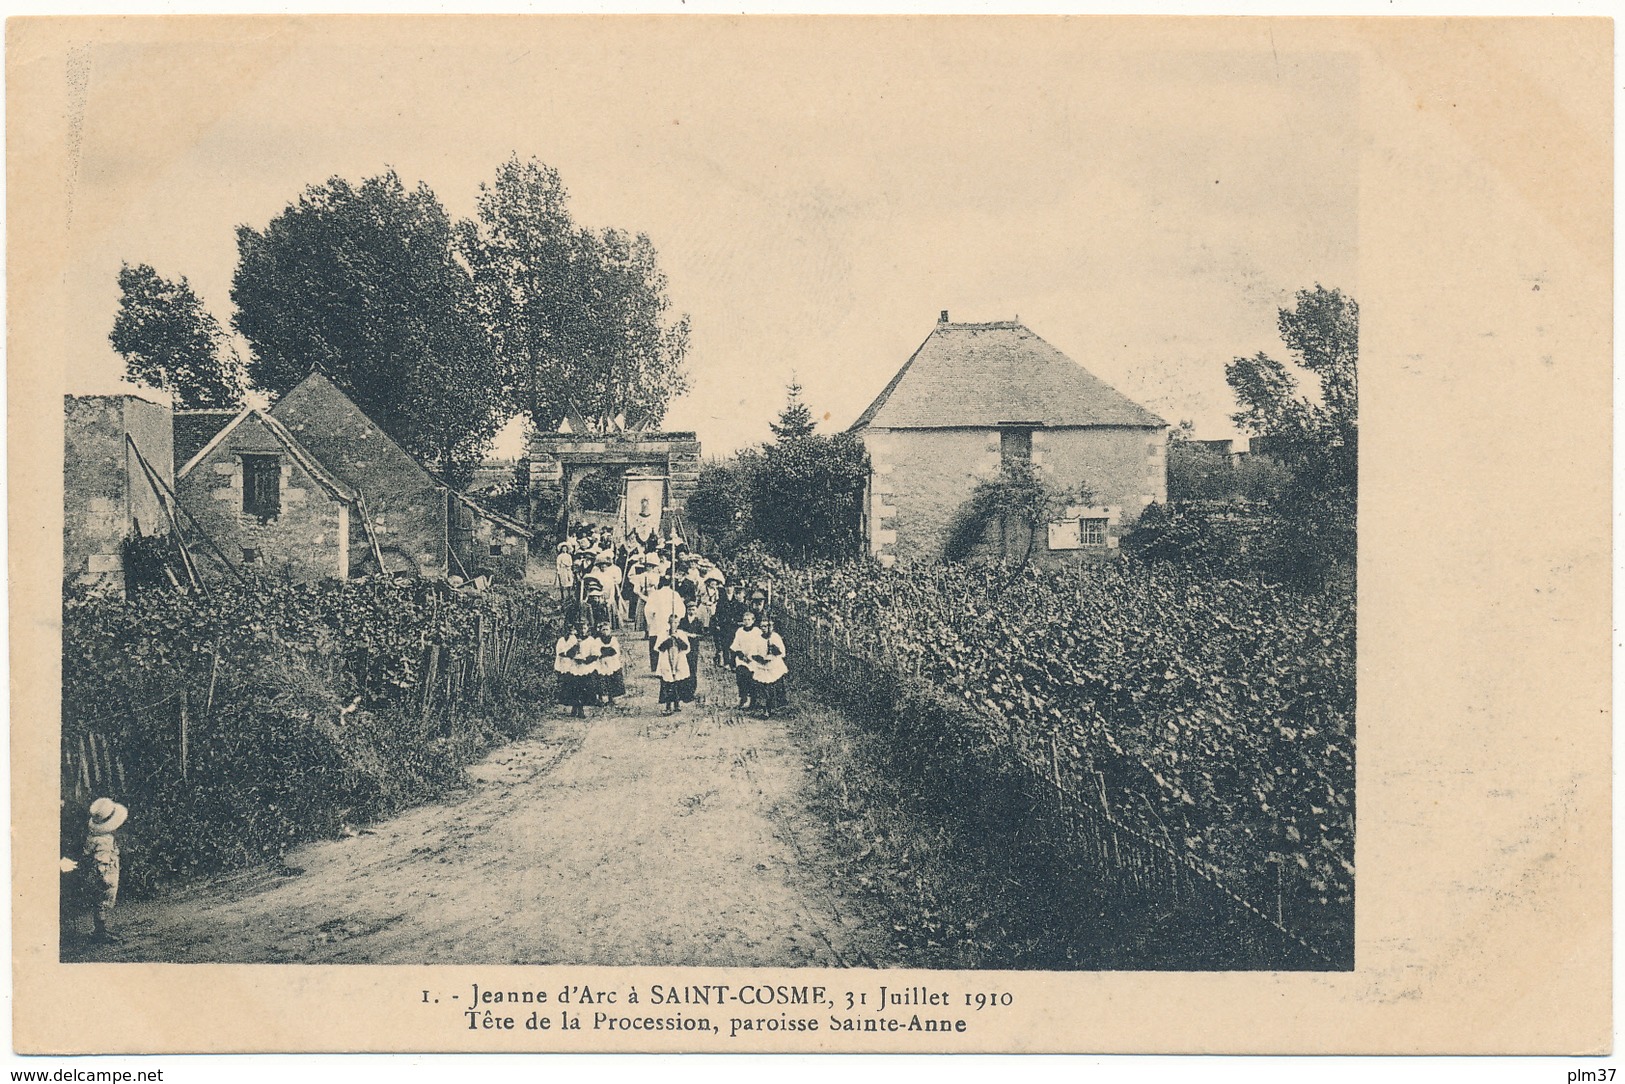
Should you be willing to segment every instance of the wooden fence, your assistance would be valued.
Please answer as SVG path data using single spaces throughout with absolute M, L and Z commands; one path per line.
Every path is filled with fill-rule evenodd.
M 1343 936 L 1301 930 L 1291 921 L 1296 908 L 1278 882 L 1273 898 L 1261 899 L 1222 870 L 1180 845 L 1147 799 L 1142 812 L 1120 789 L 1114 798 L 1103 775 L 1064 766 L 1054 727 L 1026 725 L 1020 719 L 947 696 L 922 675 L 920 653 L 889 649 L 880 637 L 829 622 L 791 598 L 779 600 L 779 627 L 794 658 L 823 686 L 837 690 L 857 688 L 871 698 L 877 689 L 891 689 L 928 702 L 975 743 L 989 747 L 1019 766 L 1029 796 L 1043 808 L 1065 847 L 1084 860 L 1117 895 L 1231 914 L 1312 968 L 1347 966 L 1333 961 L 1352 952 Z
M 61 749 L 61 795 L 81 806 L 99 796 L 126 797 L 135 789 L 162 784 L 169 776 L 185 782 L 196 769 L 194 753 L 195 728 L 215 723 L 216 704 L 228 700 L 228 691 L 218 685 L 219 665 L 211 667 L 207 686 L 193 690 L 179 674 L 173 687 L 156 690 L 156 699 L 129 703 L 124 709 L 91 718 L 77 717 L 71 705 L 64 703 Z M 512 672 L 519 652 L 545 640 L 551 644 L 553 612 L 533 612 L 505 597 L 501 608 L 475 615 L 473 632 L 466 642 L 423 646 L 419 682 L 391 699 L 396 706 L 408 708 L 417 715 L 424 736 L 455 737 L 465 732 L 469 721 L 488 706 L 494 691 Z M 156 748 L 136 746 L 124 734 L 169 734 L 172 739 Z

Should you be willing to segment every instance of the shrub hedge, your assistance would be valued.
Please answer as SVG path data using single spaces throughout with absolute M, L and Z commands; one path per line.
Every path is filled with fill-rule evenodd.
M 995 722 L 980 729 L 1038 778 L 1056 777 L 1075 800 L 1108 805 L 1113 816 L 1186 851 L 1219 874 L 1228 886 L 1339 956 L 1352 945 L 1354 805 L 1355 620 L 1352 594 L 1334 589 L 1309 594 L 1254 579 L 1216 579 L 1167 563 L 1116 562 L 1048 570 L 919 566 L 827 565 L 798 569 L 762 566 L 784 602 L 830 627 L 887 670 L 930 682 Z
M 552 593 L 517 587 L 482 593 L 453 591 L 441 583 L 377 580 L 212 585 L 208 594 L 145 591 L 127 599 L 70 587 L 63 606 L 63 740 L 65 769 L 92 733 L 107 738 L 124 770 L 98 782 L 132 810 L 125 836 L 126 883 L 137 892 L 168 876 L 280 859 L 290 847 L 426 799 L 457 777 L 460 767 L 494 740 L 521 733 L 533 704 L 547 701 L 548 652 L 558 605 Z M 66 778 L 65 804 L 81 790 Z M 63 845 L 71 855 L 77 843 L 70 832 Z M 76 811 L 64 824 L 83 828 Z

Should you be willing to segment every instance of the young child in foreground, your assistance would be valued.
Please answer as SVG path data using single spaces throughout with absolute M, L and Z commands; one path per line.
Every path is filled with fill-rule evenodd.
M 674 613 L 669 616 L 666 635 L 655 643 L 657 658 L 655 673 L 660 680 L 659 702 L 663 705 L 662 714 L 672 714 L 680 711 L 685 680 L 690 676 L 689 655 L 690 635 L 680 628 L 678 616 Z
M 120 848 L 115 834 L 128 818 L 128 809 L 110 798 L 102 797 L 91 803 L 83 852 L 85 860 L 83 870 L 91 897 L 94 928 L 92 940 L 97 943 L 117 942 L 123 939 L 108 930 L 108 923 L 117 900 L 120 877 Z

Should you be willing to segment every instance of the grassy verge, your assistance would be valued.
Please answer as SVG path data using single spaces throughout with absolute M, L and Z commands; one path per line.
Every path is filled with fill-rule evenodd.
M 848 870 L 848 888 L 886 917 L 893 966 L 951 969 L 1147 970 L 1217 970 L 1315 966 L 1218 899 L 1186 894 L 1176 900 L 1125 888 L 1068 845 L 1053 810 L 1029 796 L 1021 778 L 953 740 L 952 729 L 912 710 L 895 710 L 882 702 L 832 703 L 829 690 L 806 690 L 804 681 L 790 729 L 808 761 L 809 807 L 824 825 L 839 865 Z

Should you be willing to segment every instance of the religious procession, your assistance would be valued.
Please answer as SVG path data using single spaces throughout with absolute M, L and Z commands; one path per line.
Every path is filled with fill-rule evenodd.
M 580 719 L 589 707 L 614 708 L 626 693 L 626 666 L 644 664 L 658 681 L 662 714 L 675 714 L 698 699 L 702 652 L 709 652 L 717 668 L 734 676 L 738 710 L 766 718 L 788 706 L 786 644 L 773 625 L 770 584 L 745 590 L 708 557 L 692 551 L 674 523 L 663 532 L 644 515 L 632 517 L 619 538 L 613 526 L 576 523 L 556 551 L 555 574 L 564 614 L 564 629 L 555 646 L 554 669 L 558 678 L 558 702 Z M 630 665 L 621 637 L 643 644 Z

